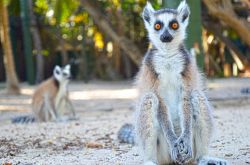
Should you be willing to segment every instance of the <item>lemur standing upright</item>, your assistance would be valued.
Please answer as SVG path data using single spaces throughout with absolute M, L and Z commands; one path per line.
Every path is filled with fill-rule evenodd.
M 193 163 L 201 165 L 226 165 L 227 161 L 217 158 L 207 156 L 209 143 L 212 133 L 212 129 L 213 125 L 211 108 L 207 99 L 203 91 L 202 77 L 198 70 L 194 57 L 189 54 L 184 45 L 184 43 L 190 12 L 189 6 L 183 0 L 177 9 L 163 9 L 155 11 L 149 2 L 147 4 L 142 14 L 144 21 L 152 46 L 145 55 L 141 68 L 137 77 L 137 84 L 139 91 L 139 99 L 136 110 L 135 134 L 144 159 L 144 165 L 169 164 L 173 163 L 184 164 Z M 123 142 L 122 138 L 130 138 L 122 133 L 122 129 L 133 135 L 129 130 L 129 126 L 125 125 L 120 131 L 118 137 Z M 133 142 L 131 137 L 128 141 Z
M 39 85 L 35 91 L 32 98 L 32 110 L 35 116 L 25 116 L 17 117 L 13 119 L 12 120 L 13 123 L 25 123 L 37 121 L 41 122 L 54 121 L 62 121 L 75 118 L 75 111 L 73 106 L 68 96 L 68 86 L 69 80 L 71 76 L 70 65 L 67 65 L 64 67 L 55 66 L 54 70 L 53 71 L 53 76 Z M 62 113 L 67 112 L 68 110 L 71 114 L 72 115 L 66 118 L 61 115 Z

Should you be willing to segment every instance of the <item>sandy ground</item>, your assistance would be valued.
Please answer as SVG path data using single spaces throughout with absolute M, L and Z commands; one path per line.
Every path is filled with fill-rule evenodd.
M 142 161 L 136 147 L 125 144 L 120 144 L 117 139 L 117 131 L 123 124 L 132 120 L 134 100 L 138 92 L 132 87 L 131 82 L 93 82 L 86 84 L 79 82 L 70 83 L 71 98 L 76 109 L 79 120 L 76 121 L 56 123 L 10 124 L 10 118 L 16 116 L 30 114 L 30 107 L 31 97 L 34 87 L 23 84 L 22 89 L 23 96 L 7 96 L 0 92 L 0 164 L 10 162 L 13 164 L 28 165 L 35 164 L 44 165 L 51 164 L 55 165 L 60 164 L 98 165 L 107 164 L 119 164 L 134 165 L 141 164 Z M 232 164 L 242 165 L 243 164 L 250 164 L 250 111 L 249 96 L 240 94 L 241 87 L 250 87 L 250 81 L 247 79 L 231 79 L 227 80 L 210 80 L 208 84 L 208 95 L 215 107 L 214 115 L 215 119 L 216 131 L 210 147 L 210 155 L 225 158 Z

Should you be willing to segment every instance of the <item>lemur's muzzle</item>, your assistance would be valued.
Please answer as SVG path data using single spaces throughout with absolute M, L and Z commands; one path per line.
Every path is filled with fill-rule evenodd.
M 171 42 L 173 39 L 172 35 L 167 31 L 169 30 L 167 30 L 160 36 L 160 40 L 163 42 Z

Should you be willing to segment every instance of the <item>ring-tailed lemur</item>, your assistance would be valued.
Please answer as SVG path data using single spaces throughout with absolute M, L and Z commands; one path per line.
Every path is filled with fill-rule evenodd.
M 185 48 L 184 43 L 190 12 L 189 6 L 183 0 L 177 9 L 163 9 L 155 11 L 149 2 L 147 4 L 142 14 L 146 28 L 148 32 L 149 38 L 153 46 L 150 48 L 145 56 L 137 78 L 137 83 L 139 91 L 139 99 L 136 110 L 136 119 L 135 128 L 131 125 L 126 125 L 122 127 L 118 134 L 120 141 L 133 143 L 135 138 L 133 136 L 135 131 L 138 144 L 144 158 L 144 164 L 150 165 L 175 163 L 182 164 L 195 163 L 201 165 L 207 165 L 211 164 L 218 165 L 226 165 L 228 161 L 212 157 L 207 156 L 209 143 L 212 132 L 213 121 L 212 120 L 211 108 L 207 99 L 203 91 L 202 77 L 198 70 L 194 57 L 189 54 Z
M 65 67 L 61 68 L 59 66 L 55 66 L 54 70 L 53 71 L 53 76 L 47 80 L 43 82 L 38 86 L 33 95 L 32 102 L 32 110 L 34 114 L 34 117 L 30 116 L 23 116 L 15 118 L 11 121 L 14 123 L 24 123 L 38 121 L 42 122 L 53 121 L 58 121 L 71 119 L 75 118 L 75 111 L 73 106 L 68 96 L 68 85 L 71 75 L 70 69 L 70 65 L 66 65 Z M 64 118 L 59 114 L 65 112 L 70 110 L 72 117 L 71 117 Z

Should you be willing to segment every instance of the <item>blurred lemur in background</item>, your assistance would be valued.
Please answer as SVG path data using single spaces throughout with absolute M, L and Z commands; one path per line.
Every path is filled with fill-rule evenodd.
M 227 161 L 221 159 L 208 156 L 208 148 L 210 139 L 212 134 L 213 122 L 211 108 L 207 99 L 203 91 L 203 86 L 202 77 L 198 70 L 196 63 L 195 58 L 189 54 L 184 45 L 186 34 L 186 29 L 188 24 L 190 12 L 189 6 L 187 5 L 186 1 L 182 1 L 177 9 L 168 9 L 154 10 L 150 3 L 147 3 L 142 14 L 144 21 L 152 46 L 145 55 L 143 62 L 137 77 L 137 83 L 139 91 L 139 101 L 137 102 L 135 126 L 127 124 L 122 127 L 118 133 L 118 138 L 121 142 L 138 143 L 143 155 L 145 165 L 170 164 L 174 163 L 181 164 L 195 163 L 201 165 L 226 165 Z
M 25 123 L 37 121 L 39 122 L 58 121 L 64 121 L 72 119 L 76 118 L 75 117 L 75 111 L 73 106 L 69 98 L 68 93 L 68 84 L 71 77 L 70 65 L 67 65 L 64 67 L 55 66 L 54 70 L 53 71 L 53 76 L 39 85 L 35 91 L 32 100 L 32 109 L 34 116 L 23 116 L 17 117 L 12 120 L 13 123 Z M 71 113 L 71 116 L 66 118 L 59 114 L 68 111 Z

